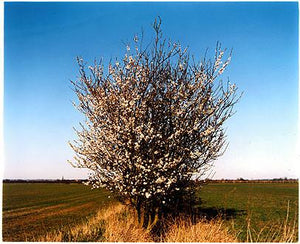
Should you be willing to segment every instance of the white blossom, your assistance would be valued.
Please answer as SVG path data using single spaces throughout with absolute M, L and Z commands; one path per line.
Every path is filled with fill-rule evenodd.
M 73 82 L 78 101 L 75 107 L 85 115 L 85 121 L 76 132 L 78 139 L 70 144 L 76 155 L 71 164 L 77 167 L 89 169 L 92 173 L 89 177 L 91 185 L 95 188 L 103 187 L 126 198 L 138 199 L 146 205 L 157 201 L 168 205 L 171 201 L 170 194 L 179 194 L 186 185 L 182 186 L 183 182 L 187 182 L 205 173 L 209 168 L 210 163 L 221 155 L 225 139 L 224 123 L 232 114 L 231 109 L 237 100 L 235 94 L 237 89 L 234 84 L 223 84 L 218 77 L 225 71 L 230 62 L 230 58 L 224 59 L 225 51 L 217 48 L 215 57 L 211 62 L 203 61 L 198 65 L 190 63 L 188 56 L 179 44 L 165 45 L 162 53 L 159 49 L 146 51 L 137 49 L 135 53 L 130 52 L 130 45 L 126 46 L 127 51 L 124 57 L 116 59 L 115 64 L 108 64 L 108 75 L 106 65 L 93 64 L 86 72 L 82 59 L 78 59 L 80 77 Z M 140 41 L 135 37 L 136 42 Z

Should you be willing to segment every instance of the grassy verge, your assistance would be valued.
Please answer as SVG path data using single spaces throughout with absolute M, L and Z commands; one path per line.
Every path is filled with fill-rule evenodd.
M 226 226 L 225 220 L 220 216 L 214 219 L 208 220 L 204 218 L 198 218 L 195 222 L 183 216 L 172 219 L 164 220 L 162 227 L 163 229 L 160 236 L 152 234 L 141 228 L 136 221 L 135 213 L 127 207 L 118 203 L 117 205 L 111 206 L 107 209 L 99 211 L 96 216 L 83 223 L 63 231 L 55 231 L 39 238 L 37 241 L 50 242 L 64 242 L 68 241 L 77 242 L 81 242 L 86 241 L 95 242 L 99 241 L 104 242 L 179 242 L 239 242 L 239 230 L 232 230 Z M 297 232 L 295 223 L 285 221 L 280 228 L 269 230 L 268 238 L 257 235 L 254 240 L 251 226 L 248 226 L 248 237 L 247 242 L 297 242 Z
M 225 227 L 223 229 L 223 224 L 221 220 L 215 221 L 207 221 L 203 220 L 194 225 L 193 223 L 183 218 L 178 218 L 171 222 L 170 221 L 165 225 L 166 230 L 162 236 L 154 236 L 140 227 L 136 221 L 135 213 L 123 205 L 118 204 L 110 207 L 104 211 L 100 211 L 97 215 L 85 223 L 74 227 L 64 231 L 57 231 L 50 233 L 43 237 L 41 237 L 36 241 L 48 242 L 52 241 L 64 242 L 68 241 L 77 242 L 87 241 L 122 242 L 151 242 L 155 241 L 164 242 L 235 242 L 238 240 L 233 236 L 231 235 Z

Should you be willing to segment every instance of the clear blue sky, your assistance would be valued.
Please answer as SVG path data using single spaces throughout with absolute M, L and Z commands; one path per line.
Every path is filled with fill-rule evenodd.
M 88 61 L 103 57 L 106 64 L 112 58 L 123 55 L 125 50 L 123 42 L 131 41 L 133 36 L 143 28 L 147 41 L 153 34 L 151 26 L 156 16 L 162 16 L 162 26 L 165 36 L 189 46 L 192 54 L 200 58 L 204 53 L 206 48 L 214 49 L 217 41 L 221 42 L 224 47 L 233 48 L 232 62 L 223 77 L 234 82 L 244 94 L 241 101 L 236 107 L 237 112 L 227 124 L 229 147 L 225 155 L 215 162 L 215 178 L 253 178 L 297 177 L 296 152 L 298 101 L 298 2 L 270 3 L 221 3 L 169 3 L 29 3 L 5 2 L 4 53 L 4 131 L 5 157 L 4 178 L 71 178 L 86 177 L 86 171 L 72 168 L 66 161 L 74 156 L 66 142 L 75 138 L 73 129 L 82 119 L 80 113 L 74 109 L 71 103 L 75 98 L 70 86 L 69 79 L 75 79 L 78 73 L 75 57 L 79 55 Z

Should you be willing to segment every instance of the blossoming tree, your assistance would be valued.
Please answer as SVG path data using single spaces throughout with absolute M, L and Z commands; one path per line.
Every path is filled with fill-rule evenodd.
M 109 64 L 107 72 L 101 62 L 87 68 L 82 59 L 78 59 L 80 78 L 72 83 L 79 100 L 76 106 L 86 117 L 85 125 L 81 125 L 81 130 L 77 131 L 78 140 L 70 144 L 76 153 L 75 160 L 71 163 L 76 167 L 88 168 L 91 172 L 90 181 L 95 187 L 104 187 L 128 200 L 137 211 L 139 221 L 149 228 L 153 226 L 162 214 L 164 208 L 174 204 L 176 193 L 183 192 L 190 186 L 192 181 L 198 178 L 206 172 L 213 161 L 219 157 L 224 151 L 225 140 L 224 123 L 233 113 L 233 107 L 238 99 L 236 94 L 237 88 L 228 82 L 219 81 L 219 77 L 230 62 L 230 56 L 224 60 L 224 51 L 217 45 L 215 56 L 214 60 L 203 60 L 198 64 L 191 60 L 186 48 L 182 50 L 180 44 L 164 40 L 160 28 L 160 21 L 155 21 L 154 28 L 156 34 L 152 46 L 142 49 L 138 47 L 141 42 L 135 37 L 133 51 L 129 45 L 123 59 Z

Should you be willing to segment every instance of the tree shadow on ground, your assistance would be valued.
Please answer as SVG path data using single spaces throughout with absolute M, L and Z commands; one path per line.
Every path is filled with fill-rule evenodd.
M 200 218 L 201 220 L 205 219 L 209 221 L 215 219 L 228 220 L 235 219 L 239 216 L 243 216 L 247 214 L 247 211 L 242 209 L 231 208 L 217 207 L 211 206 L 213 207 L 206 207 L 204 206 L 205 202 L 203 202 L 201 198 L 197 197 L 190 208 L 181 209 L 184 211 L 182 213 L 186 216 L 192 219 L 193 223 L 197 223 Z
M 154 235 L 154 239 L 158 238 L 157 240 L 161 240 L 160 238 L 163 238 L 164 234 L 168 232 L 168 230 L 173 223 L 177 216 L 192 221 L 190 222 L 194 225 L 204 220 L 210 221 L 215 219 L 218 220 L 229 220 L 234 219 L 240 216 L 246 215 L 246 210 L 230 208 L 205 207 L 204 208 L 202 201 L 200 200 L 192 205 L 184 205 L 179 209 L 175 212 L 167 214 L 163 221 L 159 222 L 153 230 Z
M 202 198 L 197 198 L 192 201 L 190 201 L 182 202 L 180 206 L 179 207 L 175 209 L 175 216 L 184 216 L 193 220 L 194 223 L 194 221 L 198 222 L 198 220 L 203 220 L 203 218 L 207 220 L 212 220 L 217 218 L 223 220 L 228 220 L 237 218 L 238 216 L 242 216 L 247 214 L 247 211 L 242 209 L 229 208 L 219 207 L 206 207 L 205 208 L 204 203 L 201 199 Z

